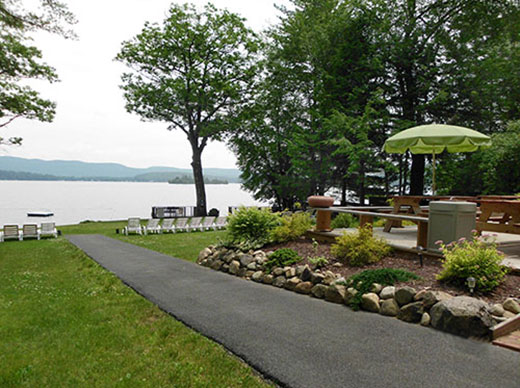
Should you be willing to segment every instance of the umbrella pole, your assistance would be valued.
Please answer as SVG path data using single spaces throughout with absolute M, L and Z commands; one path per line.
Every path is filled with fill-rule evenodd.
M 433 172 L 432 187 L 433 195 L 436 195 L 436 175 L 435 166 L 436 162 L 435 155 L 435 150 L 433 150 L 433 157 L 432 164 Z

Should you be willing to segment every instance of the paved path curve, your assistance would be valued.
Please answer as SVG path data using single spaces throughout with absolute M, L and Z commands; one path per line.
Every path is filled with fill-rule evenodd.
M 293 387 L 458 387 L 517 387 L 520 380 L 520 354 L 483 343 L 458 337 L 374 314 L 352 311 L 345 307 L 272 287 L 244 280 L 181 260 L 100 235 L 73 235 L 66 238 L 104 267 L 115 274 L 136 291 L 187 325 L 223 345 L 262 373 L 281 385 Z

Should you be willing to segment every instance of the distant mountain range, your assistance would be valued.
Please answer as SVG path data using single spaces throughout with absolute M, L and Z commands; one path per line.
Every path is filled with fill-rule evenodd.
M 145 168 L 134 168 L 115 163 L 94 163 L 78 161 L 55 160 L 49 161 L 37 159 L 29 159 L 7 156 L 0 156 L 0 180 L 63 180 L 108 181 L 165 182 L 186 176 L 192 177 L 192 170 L 161 166 Z M 206 168 L 204 172 L 205 180 L 225 180 L 231 183 L 239 182 L 240 170 L 234 169 Z

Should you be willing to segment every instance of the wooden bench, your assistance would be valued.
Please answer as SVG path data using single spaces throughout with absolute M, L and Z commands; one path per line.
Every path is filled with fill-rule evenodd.
M 520 201 L 510 200 L 491 200 L 485 199 L 483 200 L 478 200 L 480 207 L 480 214 L 477 221 L 477 232 L 487 231 L 516 234 L 520 234 Z

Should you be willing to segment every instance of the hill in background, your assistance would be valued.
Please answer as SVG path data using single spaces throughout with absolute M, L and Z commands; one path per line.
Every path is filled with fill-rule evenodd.
M 157 166 L 146 168 L 134 168 L 115 163 L 91 163 L 87 162 L 58 160 L 48 161 L 37 159 L 29 159 L 7 156 L 0 156 L 0 180 L 76 180 L 99 181 L 128 181 L 151 182 L 164 182 L 185 176 L 192 177 L 192 169 L 185 169 Z M 239 182 L 240 171 L 236 169 L 227 169 L 209 168 L 204 170 L 204 175 L 207 180 L 214 179 L 226 180 L 231 183 Z

